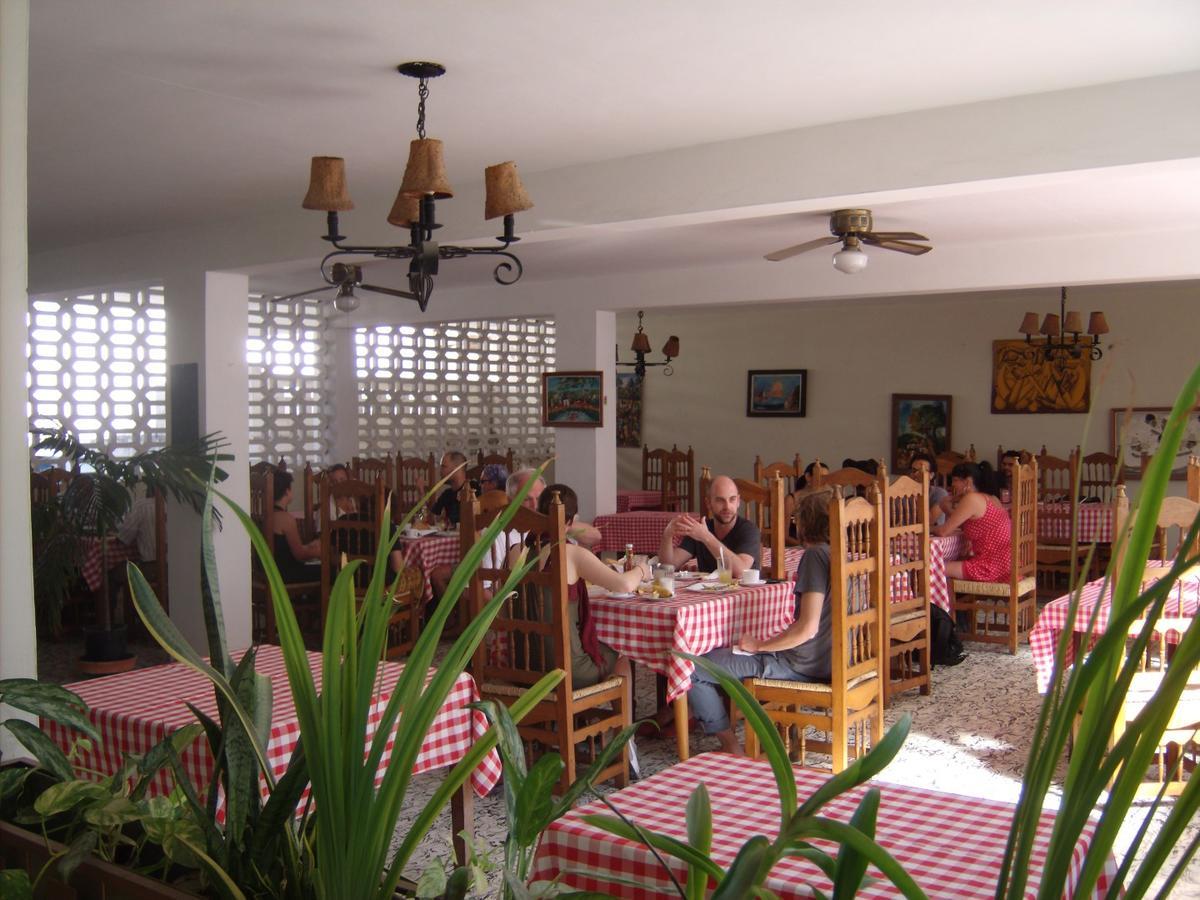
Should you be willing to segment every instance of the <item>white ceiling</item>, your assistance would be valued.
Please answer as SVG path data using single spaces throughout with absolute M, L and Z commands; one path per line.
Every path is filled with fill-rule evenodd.
M 526 174 L 828 123 L 1191 71 L 1200 59 L 1200 4 L 1192 0 L 1076 0 L 981 3 L 941 0 L 912 4 L 866 0 L 850 5 L 758 0 L 610 0 L 600 3 L 524 0 L 504 4 L 451 0 L 414 4 L 393 0 L 249 2 L 243 0 L 37 0 L 32 6 L 30 98 L 30 235 L 32 252 L 134 233 L 159 231 L 257 213 L 298 210 L 311 154 L 346 155 L 352 193 L 395 191 L 415 122 L 415 84 L 394 72 L 396 62 L 432 57 L 450 70 L 430 87 L 428 134 L 445 139 L 451 178 L 473 183 L 484 165 L 512 157 Z M 963 241 L 997 242 L 1046 235 L 1161 231 L 1180 219 L 1200 224 L 1200 169 L 1186 162 L 1094 178 L 1079 176 L 1013 182 L 1005 187 L 941 191 L 874 204 L 879 229 L 925 231 L 941 250 Z M 521 244 L 528 277 L 553 278 L 606 271 L 616 255 L 624 266 L 698 265 L 731 255 L 749 258 L 824 233 L 828 207 L 799 204 L 706 224 L 584 228 L 555 240 Z M 447 267 L 446 284 L 489 277 L 482 266 Z M 779 265 L 828 266 L 828 260 L 799 258 Z

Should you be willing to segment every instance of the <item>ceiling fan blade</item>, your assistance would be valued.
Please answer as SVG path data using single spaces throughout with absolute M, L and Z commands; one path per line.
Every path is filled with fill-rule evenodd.
M 860 236 L 863 242 L 880 248 L 902 252 L 912 255 L 920 255 L 932 250 L 931 246 L 917 244 L 896 240 L 880 240 L 877 235 L 865 234 Z
M 416 295 L 411 292 L 392 288 L 370 285 L 365 283 L 357 285 L 357 289 L 369 291 L 413 300 L 417 299 Z
M 838 242 L 842 239 L 834 234 L 767 254 L 763 258 L 772 261 L 780 261 L 810 250 Z
M 927 236 L 913 232 L 886 232 L 875 231 L 867 233 L 880 240 L 912 240 L 927 241 L 931 240 Z
M 322 292 L 334 289 L 338 286 L 325 284 L 320 287 L 283 296 L 273 297 L 269 298 L 270 302 L 275 303 L 287 302 L 295 299 L 311 297 Z

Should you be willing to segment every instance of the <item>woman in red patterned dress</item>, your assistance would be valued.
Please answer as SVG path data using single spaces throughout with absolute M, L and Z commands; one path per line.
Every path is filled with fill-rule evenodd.
M 997 497 L 1001 480 L 987 462 L 956 465 L 951 473 L 951 495 L 943 499 L 941 506 L 946 515 L 944 523 L 929 530 L 935 536 L 945 536 L 959 530 L 970 540 L 973 554 L 969 559 L 946 562 L 946 574 L 950 578 L 989 582 L 1007 581 L 1011 572 L 1011 519 Z

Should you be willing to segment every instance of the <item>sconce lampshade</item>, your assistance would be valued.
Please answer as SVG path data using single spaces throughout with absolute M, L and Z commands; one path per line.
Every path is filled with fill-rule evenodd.
M 1083 330 L 1081 314 L 1077 311 L 1068 311 L 1066 315 L 1064 326 L 1065 333 L 1080 334 Z
M 665 356 L 673 358 L 678 358 L 680 354 L 680 344 L 679 339 L 676 335 L 671 335 L 663 347 L 662 351 Z
M 507 161 L 502 163 L 490 166 L 485 169 L 485 219 L 491 219 L 531 209 L 533 205 L 519 177 L 515 162 Z
M 636 353 L 649 354 L 651 351 L 648 335 L 641 331 L 635 333 L 631 348 Z
M 1090 315 L 1088 333 L 1092 335 L 1100 335 L 1109 333 L 1109 327 L 1106 320 L 1105 315 L 1102 311 L 1093 311 Z
M 425 194 L 431 194 L 437 199 L 453 198 L 453 190 L 448 181 L 443 158 L 443 143 L 436 139 L 416 139 L 410 143 L 410 152 L 400 190 L 403 194 L 417 198 Z
M 1041 333 L 1048 336 L 1057 336 L 1060 332 L 1060 319 L 1058 314 L 1049 313 L 1044 318 L 1041 329 Z
M 1033 312 L 1025 312 L 1019 332 L 1028 336 L 1031 336 L 1038 333 L 1039 329 L 1037 314 Z
M 400 227 L 409 227 L 419 220 L 420 199 L 409 196 L 400 190 L 386 220 L 391 224 Z
M 311 159 L 310 183 L 301 207 L 306 209 L 330 211 L 347 211 L 355 208 L 348 194 L 345 177 L 344 158 L 318 156 Z

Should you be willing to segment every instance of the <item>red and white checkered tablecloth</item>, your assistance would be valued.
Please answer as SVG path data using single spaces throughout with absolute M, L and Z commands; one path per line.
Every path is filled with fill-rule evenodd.
M 428 603 L 432 598 L 432 589 L 429 579 L 429 574 L 434 567 L 441 565 L 456 565 L 461 559 L 459 534 L 452 535 L 429 535 L 421 538 L 409 539 L 402 538 L 399 543 L 399 549 L 403 552 L 406 566 L 414 566 L 423 572 L 423 590 L 420 599 L 423 603 Z
M 663 533 L 672 518 L 679 513 L 667 511 L 642 511 L 620 513 L 596 516 L 593 524 L 601 531 L 601 542 L 594 548 L 597 553 L 606 551 L 623 552 L 627 544 L 633 544 L 635 554 L 657 555 Z M 674 542 L 677 547 L 682 537 L 677 537 Z
M 616 599 L 601 596 L 592 598 L 589 607 L 599 638 L 618 652 L 667 676 L 667 699 L 672 700 L 689 690 L 694 664 L 671 654 L 676 650 L 698 655 L 723 646 L 731 646 L 743 633 L 764 639 L 782 631 L 794 618 L 793 582 L 787 582 L 739 588 L 724 594 L 699 593 L 687 590 L 684 582 L 677 582 L 675 598 L 670 600 Z
M 662 491 L 640 490 L 618 490 L 616 500 L 616 513 L 622 513 L 640 510 L 655 510 L 662 506 Z
M 875 839 L 902 864 L 930 898 L 992 898 L 1015 807 L 1011 804 L 898 785 L 871 782 L 882 791 Z M 738 849 L 754 835 L 777 836 L 779 809 L 778 790 L 768 761 L 707 752 L 682 762 L 607 797 L 630 820 L 653 831 L 687 841 L 686 804 L 690 795 L 702 780 L 709 793 L 714 824 L 711 857 L 725 869 L 731 864 Z M 642 844 L 609 834 L 582 821 L 589 814 L 613 815 L 599 800 L 573 810 L 551 824 L 541 838 L 530 881 L 561 878 L 561 884 L 575 890 L 601 891 L 623 898 L 677 897 L 670 879 L 654 856 Z M 788 857 L 773 868 L 765 885 L 779 897 L 809 897 L 809 884 L 831 896 L 832 884 L 811 861 Z M 1029 865 L 1028 894 L 1036 894 L 1056 814 L 1043 811 Z M 847 823 L 868 787 L 862 786 L 842 794 L 823 808 L 821 815 Z M 1094 832 L 1095 819 L 1089 822 L 1074 850 L 1065 895 L 1071 896 Z M 800 799 L 808 796 L 827 779 L 825 774 L 795 767 Z M 897 891 L 873 866 L 867 873 L 880 880 L 858 893 L 863 898 L 894 897 Z M 1094 896 L 1103 896 L 1118 872 L 1111 854 L 1097 883 Z M 682 885 L 687 879 L 686 864 L 664 855 Z M 828 852 L 835 852 L 834 844 L 824 841 L 812 841 Z
M 170 733 L 197 720 L 184 703 L 191 703 L 216 721 L 218 713 L 213 687 L 207 678 L 182 664 L 174 663 L 67 685 L 89 705 L 89 715 L 99 732 L 102 740 L 75 760 L 81 774 L 93 769 L 98 777 L 116 772 L 126 754 L 144 754 Z M 480 698 L 477 687 L 469 673 L 463 673 L 456 681 L 429 730 L 414 767 L 415 774 L 456 764 L 489 729 L 485 715 L 467 707 Z M 271 678 L 273 699 L 271 731 L 266 753 L 276 779 L 283 775 L 301 733 L 280 647 L 261 644 L 255 663 L 256 671 Z M 205 790 L 212 776 L 214 764 L 206 740 L 200 738 L 182 753 L 183 768 L 199 791 Z M 370 714 L 365 742 L 369 743 L 404 666 L 397 663 L 383 663 L 379 690 Z M 481 797 L 489 793 L 502 775 L 499 755 L 494 749 L 472 773 L 472 787 Z M 65 752 L 79 733 L 57 723 L 42 720 L 42 728 Z M 162 770 L 151 785 L 151 795 L 170 793 L 174 779 Z M 321 678 L 321 655 L 308 653 L 318 692 Z M 379 785 L 391 757 L 392 742 L 387 743 L 375 784 Z
M 114 536 L 110 536 L 102 542 L 100 538 L 88 537 L 80 539 L 80 567 L 81 575 L 90 591 L 98 590 L 103 582 L 104 564 L 106 560 L 108 569 L 131 559 L 135 561 L 139 559 L 136 546 L 127 546 Z M 102 544 L 107 544 L 106 559 Z
M 1080 544 L 1111 543 L 1113 536 L 1113 509 L 1111 504 L 1097 503 L 1086 503 L 1078 505 L 1078 535 L 1077 539 Z M 1039 503 L 1038 512 L 1038 538 L 1044 541 L 1069 541 L 1069 503 Z M 1056 513 L 1062 518 L 1053 518 L 1045 515 L 1046 511 Z
M 948 612 L 952 612 L 952 602 L 945 567 L 946 561 L 962 559 L 968 555 L 971 543 L 960 533 L 940 537 L 931 537 L 929 562 L 930 602 Z
M 1058 639 L 1065 627 L 1072 595 L 1064 595 L 1049 603 L 1040 611 L 1037 621 L 1029 636 L 1039 693 L 1045 693 L 1052 680 Z M 1079 635 L 1088 634 L 1088 625 L 1094 610 L 1097 617 L 1090 634 L 1098 636 L 1106 632 L 1111 606 L 1111 590 L 1102 592 L 1104 578 L 1088 582 L 1082 590 L 1072 630 Z M 1174 586 L 1165 610 L 1165 615 L 1179 617 L 1194 617 L 1200 604 L 1200 570 L 1194 569 L 1182 576 Z M 1148 577 L 1169 567 L 1169 563 L 1152 560 L 1147 563 L 1146 572 Z M 1068 666 L 1074 663 L 1075 655 L 1075 642 L 1069 642 L 1066 648 L 1064 662 Z

